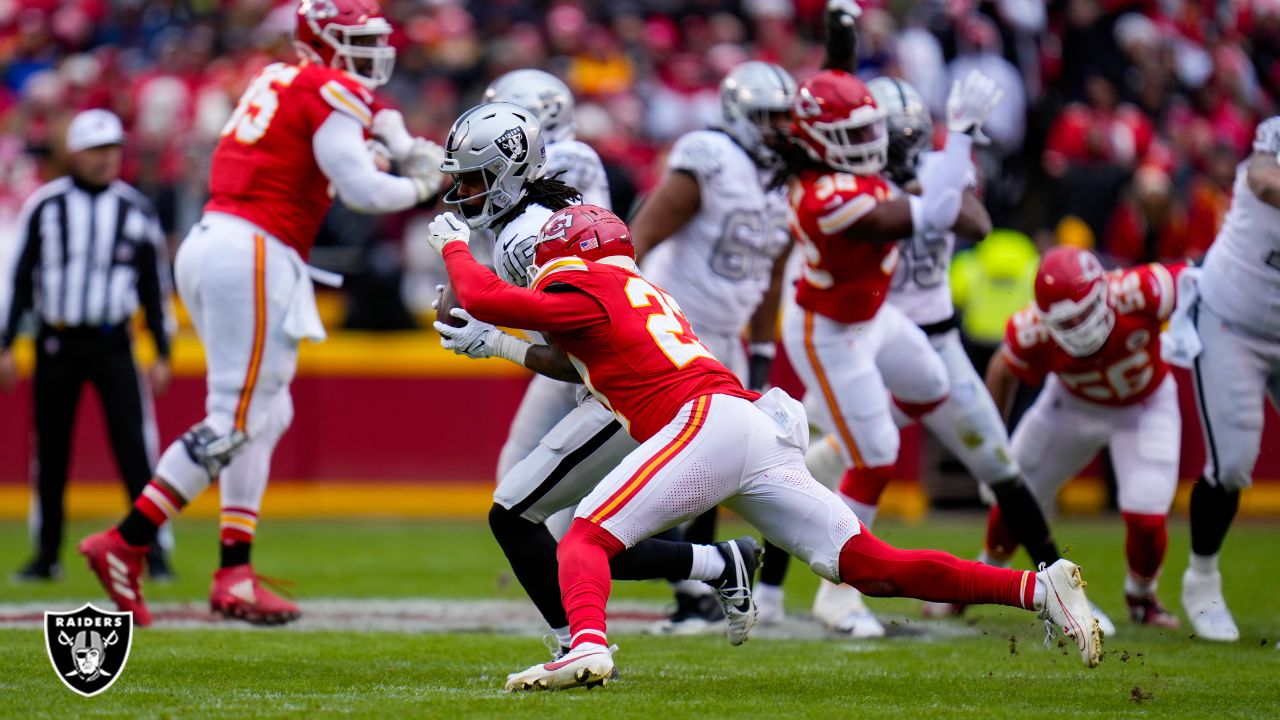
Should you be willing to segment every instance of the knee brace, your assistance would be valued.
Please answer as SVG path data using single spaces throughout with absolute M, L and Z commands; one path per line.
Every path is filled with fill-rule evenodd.
M 218 435 L 214 429 L 203 421 L 192 427 L 179 438 L 191 460 L 205 469 L 211 480 L 217 477 L 225 466 L 230 463 L 235 454 L 248 440 L 248 436 L 242 431 L 234 429 L 224 435 Z

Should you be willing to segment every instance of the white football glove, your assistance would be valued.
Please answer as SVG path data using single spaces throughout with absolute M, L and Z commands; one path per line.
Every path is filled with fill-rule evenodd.
M 469 226 L 455 217 L 452 212 L 446 212 L 437 216 L 429 225 L 429 234 L 427 239 L 430 246 L 438 252 L 442 252 L 445 245 L 450 242 L 459 241 L 465 243 L 469 243 L 470 230 Z
M 412 179 L 418 186 L 419 201 L 423 201 L 437 194 L 443 182 L 444 174 L 440 167 L 445 155 L 444 147 L 423 138 L 412 138 L 410 149 L 402 157 L 398 157 L 401 175 Z
M 946 104 L 947 125 L 949 131 L 972 134 L 975 142 L 984 143 L 989 141 L 981 132 L 981 126 L 1003 97 L 1003 92 L 993 80 L 979 71 L 971 70 L 964 78 L 953 83 Z
M 854 0 L 829 0 L 826 7 L 827 14 L 832 14 L 839 13 L 841 25 L 850 28 L 854 26 L 855 20 L 861 16 L 862 10 L 859 4 Z
M 370 131 L 372 135 L 380 139 L 391 152 L 391 156 L 398 161 L 403 159 L 410 152 L 414 139 L 407 129 L 403 116 L 399 111 L 391 109 L 382 109 L 375 114 L 372 120 Z
M 441 336 L 441 346 L 457 354 L 476 359 L 495 357 L 506 359 L 523 366 L 525 357 L 532 344 L 527 341 L 513 336 L 488 323 L 475 319 L 464 308 L 455 308 L 450 312 L 450 316 L 463 320 L 466 324 L 462 327 L 454 327 L 439 321 L 434 322 L 433 326 Z

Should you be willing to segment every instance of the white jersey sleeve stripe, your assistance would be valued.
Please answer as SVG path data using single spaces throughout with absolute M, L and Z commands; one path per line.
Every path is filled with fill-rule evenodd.
M 876 200 L 868 195 L 862 193 L 831 212 L 819 217 L 818 224 L 823 233 L 827 235 L 836 235 L 855 223 L 875 208 Z
M 1175 307 L 1175 286 L 1172 276 L 1164 266 L 1158 263 L 1152 263 L 1150 267 L 1157 282 L 1160 294 L 1160 303 L 1157 317 L 1162 321 L 1168 319 Z
M 370 127 L 373 114 L 367 104 L 338 82 L 330 80 L 321 87 L 320 94 L 325 101 L 336 110 L 351 116 L 361 123 L 366 129 Z

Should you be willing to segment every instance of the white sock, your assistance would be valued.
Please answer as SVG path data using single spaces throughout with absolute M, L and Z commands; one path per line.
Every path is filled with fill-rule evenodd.
M 1043 610 L 1047 596 L 1047 583 L 1043 578 L 1041 573 L 1036 573 L 1036 582 L 1033 594 L 1033 609 L 1038 610 Z
M 696 597 L 710 594 L 715 591 L 706 583 L 695 580 L 681 580 L 671 584 L 675 592 Z M 695 555 L 695 565 L 696 563 L 696 553 Z
M 1198 555 L 1193 552 L 1190 556 L 1190 561 L 1189 565 L 1190 569 L 1199 574 L 1204 575 L 1211 575 L 1218 572 L 1218 560 L 1219 554 L 1207 555 Z
M 842 493 L 837 493 L 844 502 L 849 507 L 868 530 L 872 529 L 878 510 L 878 506 L 864 504 Z
M 1155 579 L 1148 579 L 1137 577 L 1131 572 L 1127 572 L 1124 581 L 1124 591 L 1127 596 L 1136 597 L 1143 597 L 1155 592 L 1157 583 Z
M 709 545 L 692 545 L 693 557 L 689 580 L 711 581 L 718 580 L 725 571 L 725 559 L 717 547 Z
M 753 590 L 753 595 L 757 604 L 767 604 L 777 606 L 782 606 L 784 598 L 784 592 L 781 586 L 758 582 Z
M 561 647 L 569 647 L 571 643 L 571 633 L 569 625 L 564 627 L 554 628 L 552 630 L 556 637 Z

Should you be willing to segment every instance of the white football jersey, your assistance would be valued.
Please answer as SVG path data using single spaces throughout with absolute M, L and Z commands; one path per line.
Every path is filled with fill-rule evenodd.
M 580 192 L 584 203 L 612 210 L 607 177 L 601 160 L 596 152 L 589 145 L 575 140 L 566 140 L 548 144 L 546 148 L 547 154 L 544 177 L 559 179 Z
M 1280 337 L 1280 210 L 1260 200 L 1247 185 L 1247 161 L 1238 167 L 1231 204 L 1216 238 L 1208 251 L 1198 283 L 1200 296 L 1213 311 L 1245 330 L 1268 337 Z
M 774 260 L 789 242 L 785 188 L 767 191 L 772 172 L 760 170 L 747 153 L 722 131 L 704 130 L 687 133 L 676 142 L 668 156 L 667 171 L 686 171 L 698 181 L 701 196 L 700 208 L 687 224 L 648 253 L 642 268 L 646 277 L 675 297 L 696 332 L 739 335 L 768 287 Z
M 522 213 L 503 226 L 497 233 L 492 253 L 495 272 L 503 281 L 522 287 L 527 287 L 529 283 L 528 269 L 534 262 L 534 248 L 537 237 L 542 227 L 554 212 L 542 205 L 530 204 Z
M 955 314 L 949 282 L 949 270 L 956 239 L 954 232 L 942 232 L 921 232 L 899 243 L 900 254 L 887 300 L 901 311 L 915 324 L 922 326 L 943 322 Z

